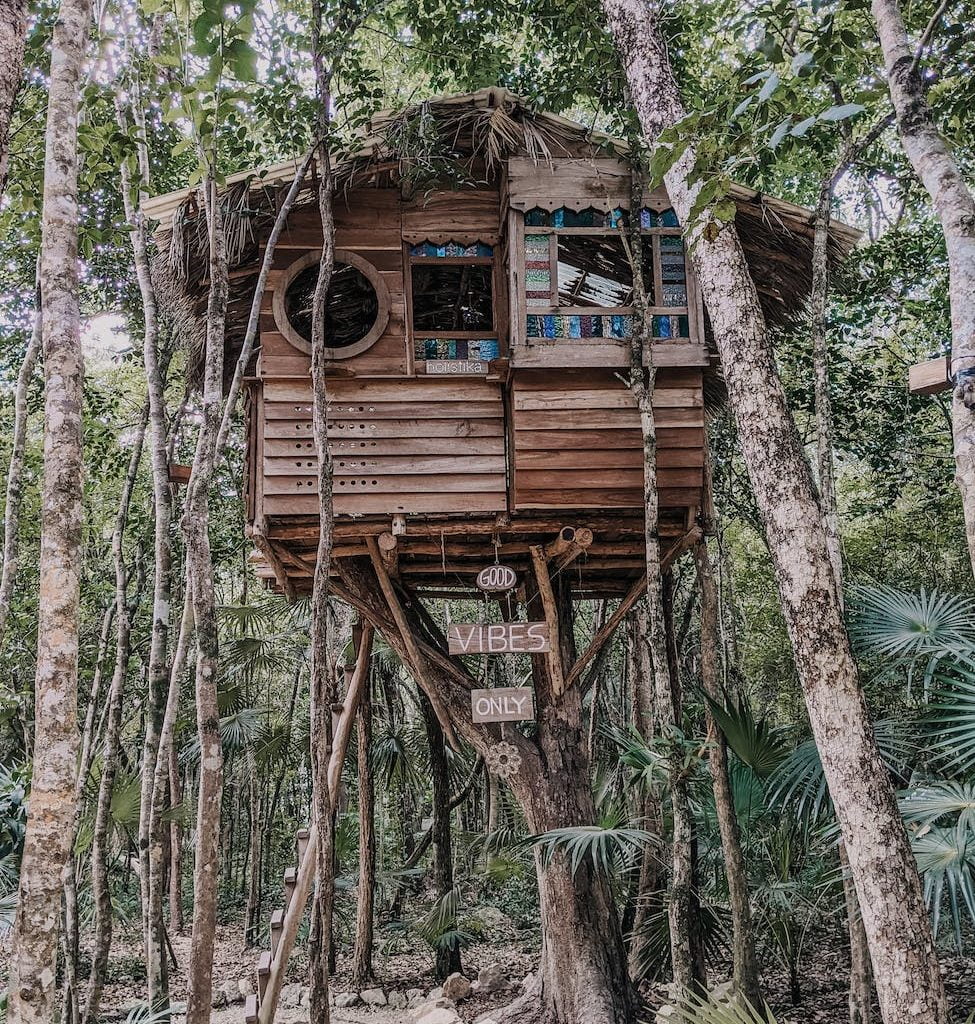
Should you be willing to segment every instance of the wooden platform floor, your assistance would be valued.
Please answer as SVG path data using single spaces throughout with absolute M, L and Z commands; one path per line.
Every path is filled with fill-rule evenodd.
M 624 595 L 645 569 L 645 544 L 643 516 L 632 513 L 582 512 L 559 513 L 558 517 L 530 513 L 434 517 L 396 522 L 389 516 L 352 519 L 341 517 L 335 522 L 333 559 L 369 558 L 368 537 L 377 539 L 390 576 L 406 583 L 417 593 L 431 597 L 465 597 L 478 593 L 473 582 L 481 568 L 499 562 L 511 566 L 522 576 L 529 567 L 532 545 L 546 548 L 553 574 L 564 572 L 575 595 L 580 598 L 602 598 Z M 309 516 L 267 521 L 266 536 L 297 594 L 310 593 L 319 533 L 317 517 Z M 675 548 L 694 526 L 694 509 L 662 509 L 660 528 L 662 555 Z M 256 551 L 254 557 L 258 574 L 277 590 L 283 589 L 270 564 Z

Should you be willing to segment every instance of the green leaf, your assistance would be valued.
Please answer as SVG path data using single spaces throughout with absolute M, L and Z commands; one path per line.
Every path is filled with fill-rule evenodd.
M 803 137 L 813 125 L 817 123 L 818 118 L 815 115 L 802 120 L 793 126 L 790 133 L 795 137 Z
M 780 82 L 779 75 L 773 71 L 765 81 L 758 95 L 758 102 L 765 102 L 771 97 L 777 88 Z
M 773 149 L 777 148 L 788 133 L 792 124 L 791 114 L 777 126 L 769 140 L 769 146 Z
M 792 74 L 800 75 L 809 70 L 814 61 L 814 54 L 808 51 L 801 51 L 794 56 L 791 64 Z
M 850 118 L 865 110 L 864 105 L 853 103 L 833 106 L 818 116 L 821 121 L 836 122 Z

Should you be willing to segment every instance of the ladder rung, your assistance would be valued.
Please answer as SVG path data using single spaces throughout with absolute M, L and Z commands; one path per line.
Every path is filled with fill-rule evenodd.
M 246 1024 L 257 1024 L 258 1018 L 258 999 L 257 995 L 252 993 L 246 997 L 245 1006 L 245 1018 Z
M 308 828 L 302 828 L 297 831 L 296 840 L 297 855 L 299 864 L 303 860 L 309 841 L 310 834 Z
M 276 954 L 278 945 L 281 937 L 284 920 L 284 913 L 283 909 L 277 909 L 272 914 L 270 920 L 270 930 L 271 950 L 272 956 Z
M 257 968 L 258 984 L 258 990 L 260 999 L 262 1000 L 270 977 L 272 957 L 270 951 L 263 951 L 259 959 Z
M 297 868 L 291 867 L 284 871 L 284 880 L 285 900 L 286 906 L 290 905 L 297 883 Z

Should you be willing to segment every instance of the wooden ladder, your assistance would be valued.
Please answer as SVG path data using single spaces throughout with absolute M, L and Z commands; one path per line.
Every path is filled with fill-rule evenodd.
M 263 951 L 257 963 L 257 991 L 248 996 L 245 1005 L 246 1024 L 272 1024 L 283 985 L 287 966 L 306 907 L 315 882 L 317 862 L 317 830 L 302 827 L 296 834 L 297 867 L 288 867 L 284 874 L 284 906 L 272 913 L 270 920 L 270 950 Z M 356 657 L 354 665 L 346 667 L 347 688 L 341 711 L 333 715 L 333 741 L 327 776 L 331 805 L 336 806 L 341 774 L 361 696 L 369 674 L 369 662 L 374 631 L 368 624 L 354 630 Z

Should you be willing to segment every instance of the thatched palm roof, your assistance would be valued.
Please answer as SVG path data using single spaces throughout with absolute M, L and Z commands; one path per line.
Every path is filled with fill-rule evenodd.
M 339 189 L 398 186 L 410 192 L 446 182 L 460 188 L 493 179 L 508 157 L 525 156 L 540 162 L 561 158 L 626 157 L 627 143 L 555 114 L 535 111 L 526 101 L 505 90 L 493 88 L 472 93 L 438 98 L 375 116 L 353 153 L 335 156 L 334 172 Z M 811 287 L 812 213 L 800 206 L 735 185 L 731 194 L 737 206 L 736 223 L 770 323 L 785 324 L 801 312 Z M 206 228 L 195 189 L 188 188 L 147 200 L 142 210 L 159 223 L 154 271 L 162 299 L 188 340 L 200 342 L 206 294 L 207 250 Z M 298 161 L 290 161 L 230 176 L 223 192 L 231 269 L 231 288 L 227 322 L 228 356 L 238 350 L 242 342 L 257 272 L 259 243 L 271 226 L 279 196 L 294 179 Z M 845 256 L 860 237 L 857 230 L 834 220 L 830 234 L 830 255 L 835 262 Z M 316 179 L 311 175 L 297 202 L 314 202 Z

